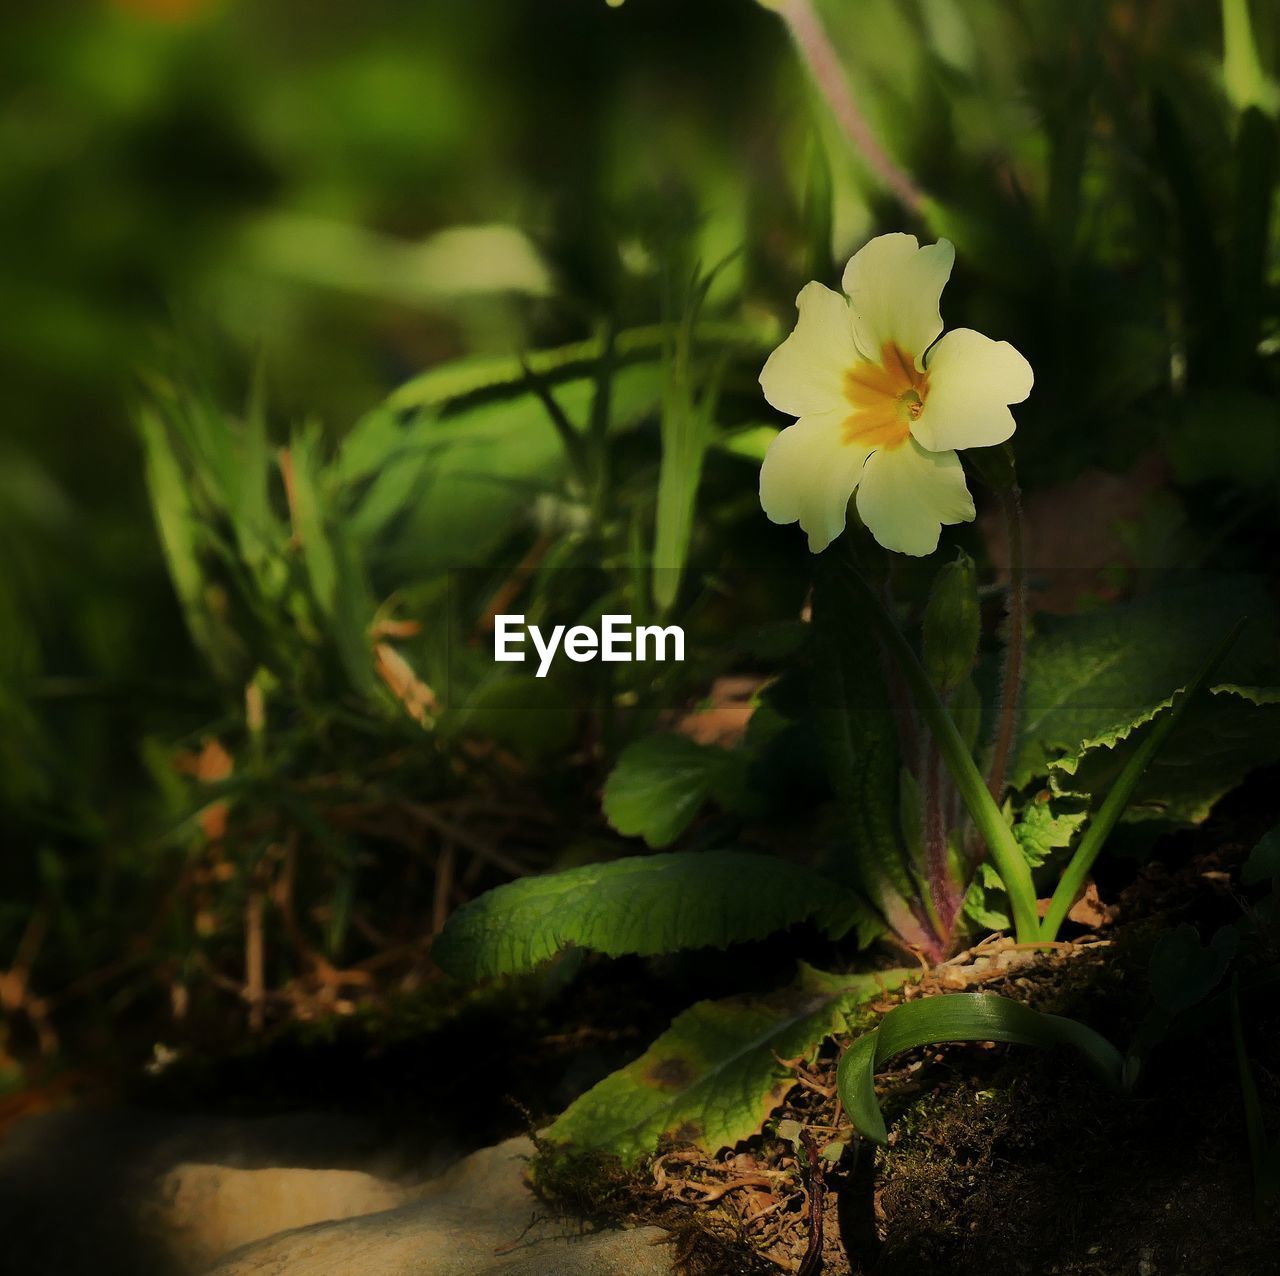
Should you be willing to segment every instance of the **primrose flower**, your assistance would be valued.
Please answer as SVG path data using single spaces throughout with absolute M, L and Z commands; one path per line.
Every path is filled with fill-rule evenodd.
M 940 296 L 953 268 L 954 248 L 946 239 L 922 248 L 914 236 L 893 233 L 869 241 L 847 264 L 842 283 L 846 297 L 812 281 L 797 296 L 798 322 L 793 332 L 770 356 L 759 379 L 769 404 L 797 418 L 769 446 L 760 475 L 760 499 L 767 516 L 776 523 L 800 522 L 813 552 L 820 552 L 844 530 L 849 499 L 856 490 L 858 513 L 882 547 L 920 557 L 936 550 L 942 526 L 973 520 L 975 511 L 956 449 L 994 445 L 1009 439 L 1016 426 L 1008 405 L 1022 402 L 1032 390 L 1033 372 L 1024 357 L 1009 344 L 963 328 L 941 335 Z

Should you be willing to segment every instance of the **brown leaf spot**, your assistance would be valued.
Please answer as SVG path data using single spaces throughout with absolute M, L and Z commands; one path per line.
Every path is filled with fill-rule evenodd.
M 672 1140 L 677 1144 L 684 1144 L 695 1143 L 703 1136 L 703 1128 L 700 1122 L 692 1118 L 681 1123 L 671 1134 Z
M 647 1083 L 657 1088 L 670 1091 L 680 1091 L 688 1088 L 695 1079 L 695 1072 L 690 1062 L 682 1056 L 673 1055 L 653 1065 L 648 1071 L 645 1078 Z

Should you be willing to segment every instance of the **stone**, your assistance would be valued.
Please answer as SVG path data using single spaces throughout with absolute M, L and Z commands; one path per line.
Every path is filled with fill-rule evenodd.
M 524 1183 L 524 1166 L 533 1149 L 527 1139 L 517 1138 L 468 1156 L 449 1171 L 417 1190 L 417 1198 L 394 1209 L 294 1229 L 242 1248 L 209 1270 L 210 1276 L 415 1276 L 670 1276 L 672 1266 L 666 1233 L 656 1227 L 590 1231 L 570 1221 L 551 1218 Z
M 160 1234 L 179 1271 L 200 1272 L 226 1254 L 281 1231 L 392 1209 L 407 1202 L 412 1191 L 373 1175 L 351 1170 L 320 1170 L 285 1167 L 243 1169 L 223 1165 L 183 1163 L 161 1179 L 155 1196 L 143 1203 L 143 1225 Z
M 470 1276 L 669 1276 L 672 1253 L 660 1228 L 593 1231 L 575 1220 L 553 1219 L 523 1181 L 531 1144 L 520 1138 L 459 1158 L 461 1149 L 423 1137 L 414 1125 L 391 1126 L 323 1111 L 254 1119 L 177 1114 L 125 1107 L 60 1111 L 20 1121 L 0 1149 L 0 1276 L 205 1276 Z

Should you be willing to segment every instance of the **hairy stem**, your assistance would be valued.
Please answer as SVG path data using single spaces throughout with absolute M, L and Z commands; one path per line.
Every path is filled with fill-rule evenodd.
M 1039 930 L 1034 887 L 1029 867 L 956 726 L 914 650 L 876 590 L 850 565 L 847 574 L 870 602 L 871 615 L 903 673 L 922 716 L 933 735 L 943 759 L 981 836 L 985 839 L 991 859 L 1006 888 L 1017 940 L 1029 943 L 1037 941 Z
M 941 753 L 935 737 L 930 734 L 925 745 L 920 780 L 924 811 L 924 842 L 926 879 L 944 944 L 949 944 L 960 908 L 961 900 L 951 869 L 946 808 L 947 789 Z
M 857 154 L 907 209 L 917 213 L 923 205 L 924 195 L 908 175 L 881 147 L 868 122 L 854 99 L 838 56 L 811 0 L 765 0 L 766 6 L 777 11 L 786 23 L 798 49 L 829 108 Z
M 995 801 L 1000 803 L 1015 738 L 1023 683 L 1026 619 L 1026 590 L 1023 527 L 1020 491 L 1016 484 L 1001 493 L 1001 502 L 1005 518 L 1010 578 L 1007 600 L 1003 661 L 998 716 L 987 781 L 988 790 Z

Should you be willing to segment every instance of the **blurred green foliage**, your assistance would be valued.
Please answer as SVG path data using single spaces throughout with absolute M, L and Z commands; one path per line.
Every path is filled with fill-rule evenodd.
M 1197 565 L 1264 566 L 1280 493 L 1276 75 L 1280 17 L 1273 5 L 1115 0 L 825 0 L 818 7 L 874 135 L 927 196 L 916 215 L 898 208 L 842 134 L 771 11 L 749 0 L 559 0 L 472 4 L 292 0 L 69 0 L 7 11 L 1 25 L 0 372 L 8 401 L 0 464 L 0 811 L 12 860 L 0 908 L 0 969 L 39 914 L 54 919 L 42 959 L 53 984 L 106 964 L 144 912 L 183 970 L 206 927 L 236 953 L 240 934 L 165 908 L 206 841 L 192 831 L 213 797 L 234 799 L 236 911 L 292 829 L 320 848 L 312 938 L 338 960 L 363 891 L 388 874 L 387 835 L 343 827 L 345 806 L 450 798 L 534 768 L 568 838 L 600 836 L 581 795 L 623 747 L 723 672 L 775 669 L 768 636 L 799 609 L 803 548 L 759 516 L 753 467 L 772 430 L 754 379 L 804 280 L 825 279 L 872 232 L 905 227 L 955 240 L 959 262 L 947 314 L 1023 349 L 1037 371 L 1036 393 L 1019 416 L 1020 469 L 1032 489 L 1158 453 L 1171 478 L 1141 538 L 1176 534 Z M 490 603 L 514 587 L 531 619 L 682 613 L 694 656 L 678 675 L 548 682 L 497 675 L 483 648 Z M 178 775 L 171 759 L 218 738 L 236 759 L 231 779 Z M 519 759 L 516 769 L 474 749 L 478 737 Z

